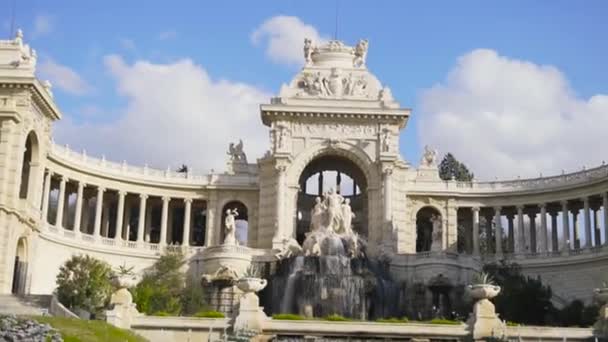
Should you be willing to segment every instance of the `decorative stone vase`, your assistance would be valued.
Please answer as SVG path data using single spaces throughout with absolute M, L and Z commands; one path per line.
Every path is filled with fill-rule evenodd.
M 265 279 L 250 277 L 246 277 L 238 280 L 236 284 L 238 288 L 246 294 L 249 293 L 255 293 L 260 291 L 266 287 L 267 283 Z
M 500 320 L 495 311 L 495 306 L 489 299 L 496 297 L 500 292 L 500 286 L 489 284 L 475 284 L 468 286 L 470 296 L 476 301 L 473 307 L 473 312 L 468 319 L 467 324 L 469 332 L 472 336 L 473 340 L 482 340 L 488 338 L 503 338 L 506 333 L 506 324 Z
M 608 338 L 608 287 L 603 287 L 594 290 L 596 299 L 602 306 L 600 307 L 598 317 L 596 322 L 593 327 L 595 336 L 601 338 Z
M 255 292 L 260 291 L 266 287 L 267 283 L 265 279 L 250 277 L 244 277 L 237 281 L 236 286 L 244 293 L 239 302 L 239 312 L 234 322 L 233 330 L 236 332 L 242 331 L 253 332 L 259 332 L 263 331 L 264 325 L 268 318 L 263 311 L 263 307 L 259 307 L 259 299 Z
M 491 299 L 495 297 L 500 293 L 501 287 L 496 285 L 488 284 L 476 284 L 472 285 L 469 285 L 469 292 L 472 298 L 477 301 L 484 299 Z

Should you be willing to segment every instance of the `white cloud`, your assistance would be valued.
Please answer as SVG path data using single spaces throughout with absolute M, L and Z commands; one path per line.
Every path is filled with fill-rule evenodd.
M 266 51 L 267 56 L 274 62 L 282 64 L 293 65 L 300 65 L 304 63 L 303 48 L 305 38 L 310 38 L 317 44 L 325 40 L 313 26 L 305 24 L 302 20 L 294 16 L 276 16 L 266 20 L 251 35 L 251 40 L 254 45 L 267 44 Z
M 120 38 L 119 42 L 120 42 L 121 47 L 126 50 L 132 52 L 136 50 L 136 45 L 134 41 L 128 38 Z
M 259 117 L 259 103 L 266 102 L 271 95 L 246 84 L 224 80 L 213 80 L 204 69 L 187 58 L 168 64 L 157 64 L 145 61 L 138 61 L 129 65 L 118 55 L 105 56 L 105 66 L 117 83 L 118 93 L 126 99 L 126 105 L 119 110 L 119 119 L 111 122 L 77 124 L 65 119 L 57 125 L 57 136 L 59 141 L 79 149 L 84 148 L 91 155 L 106 155 L 108 159 L 117 161 L 126 160 L 131 164 L 140 165 L 147 163 L 151 166 L 164 169 L 169 165 L 174 169 L 184 163 L 199 171 L 211 169 L 224 170 L 228 143 L 242 138 L 250 161 L 254 162 L 268 146 L 267 132 Z
M 177 37 L 177 32 L 174 30 L 168 30 L 162 32 L 158 35 L 158 39 L 162 41 L 167 40 L 173 39 Z
M 66 66 L 57 63 L 51 59 L 47 59 L 39 64 L 37 68 L 40 78 L 50 80 L 53 85 L 54 86 L 68 93 L 75 95 L 84 95 L 90 92 L 92 88 L 76 71 Z
M 34 19 L 32 37 L 37 38 L 48 34 L 52 32 L 54 24 L 54 20 L 51 16 L 40 14 L 42 15 L 37 15 Z
M 580 169 L 584 164 L 588 167 L 598 165 L 606 155 L 599 152 L 604 144 L 605 129 L 608 125 L 608 96 L 599 94 L 587 99 L 580 98 L 572 91 L 565 76 L 556 68 L 501 56 L 492 50 L 479 49 L 462 56 L 443 82 L 423 92 L 421 98 L 419 135 L 422 143 L 434 145 L 444 152 L 452 152 L 481 178 L 525 176 L 535 177 L 542 173 L 548 175 L 559 173 L 563 169 L 572 171 Z

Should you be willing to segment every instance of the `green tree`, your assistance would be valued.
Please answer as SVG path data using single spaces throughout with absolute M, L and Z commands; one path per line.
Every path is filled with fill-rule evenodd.
M 181 297 L 184 289 L 184 273 L 180 270 L 185 263 L 184 257 L 181 252 L 169 252 L 159 258 L 155 264 L 145 271 L 141 281 L 132 290 L 135 303 L 140 311 L 150 315 L 161 313 L 173 315 L 177 315 L 181 313 L 182 305 Z
M 544 325 L 550 320 L 551 314 L 554 310 L 551 300 L 552 294 L 551 288 L 543 285 L 540 279 L 536 279 L 524 276 L 519 265 L 515 263 L 508 264 L 504 261 L 499 264 L 495 263 L 484 265 L 484 271 L 488 273 L 502 289 L 500 295 L 495 298 L 496 309 L 502 319 L 513 322 L 532 325 Z
M 439 168 L 439 175 L 442 180 L 449 180 L 454 179 L 458 181 L 473 181 L 474 176 L 465 165 L 457 160 L 451 153 L 447 153 L 444 157 L 440 163 Z
M 176 172 L 181 173 L 188 173 L 189 168 L 188 167 L 186 164 L 182 164 L 176 171 Z
M 73 309 L 80 308 L 94 314 L 100 313 L 106 306 L 113 290 L 111 279 L 115 276 L 110 265 L 102 261 L 86 255 L 75 255 L 61 266 L 56 279 L 57 287 L 57 295 L 60 302 L 69 308 Z
M 210 310 L 205 299 L 202 284 L 196 281 L 196 278 L 190 275 L 187 280 L 181 296 L 182 310 L 181 314 L 185 315 L 190 316 L 200 312 Z

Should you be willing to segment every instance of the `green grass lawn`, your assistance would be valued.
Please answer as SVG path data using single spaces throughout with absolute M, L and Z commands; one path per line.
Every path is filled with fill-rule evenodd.
M 102 321 L 91 321 L 68 318 L 43 316 L 30 317 L 41 323 L 47 323 L 60 332 L 65 342 L 104 342 L 108 341 L 125 342 L 146 342 L 147 340 L 130 331 L 117 328 Z

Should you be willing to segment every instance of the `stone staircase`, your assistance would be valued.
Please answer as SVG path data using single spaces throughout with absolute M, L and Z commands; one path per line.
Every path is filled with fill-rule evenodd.
M 51 296 L 37 296 L 33 295 L 22 297 L 20 296 L 6 295 L 0 295 L 0 315 L 6 315 L 10 314 L 17 315 L 40 315 L 47 314 Z

